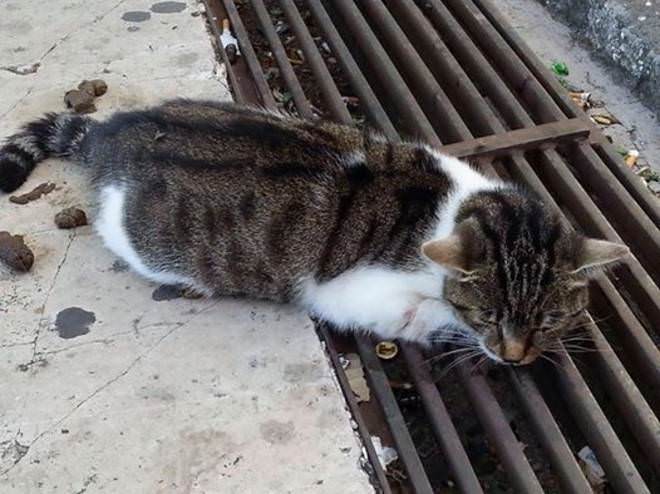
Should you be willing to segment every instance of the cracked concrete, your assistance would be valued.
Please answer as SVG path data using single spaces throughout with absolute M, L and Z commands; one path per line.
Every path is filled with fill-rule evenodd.
M 52 221 L 57 210 L 76 205 L 87 211 L 93 224 L 93 211 L 82 170 L 73 164 L 52 159 L 40 165 L 19 194 L 47 180 L 58 184 L 52 193 L 26 205 L 13 204 L 0 195 L 0 229 L 23 235 L 36 256 L 31 272 L 18 275 L 0 267 L 0 493 L 158 493 L 373 492 L 359 465 L 361 453 L 340 393 L 309 319 L 290 307 L 232 299 L 197 300 L 153 294 L 160 288 L 137 277 L 101 246 L 90 225 L 70 231 L 56 229 Z M 63 94 L 84 79 L 104 78 L 109 92 L 97 100 L 95 118 L 104 118 L 113 110 L 139 107 L 173 96 L 229 99 L 222 69 L 216 65 L 202 16 L 190 15 L 201 7 L 194 2 L 59 0 L 45 5 L 34 0 L 4 2 L 0 30 L 0 67 L 37 67 L 25 73 L 0 69 L 0 137 L 11 134 L 20 124 L 47 111 L 63 111 Z

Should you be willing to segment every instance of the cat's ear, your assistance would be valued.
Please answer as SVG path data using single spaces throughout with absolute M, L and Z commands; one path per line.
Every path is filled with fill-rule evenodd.
M 450 270 L 458 272 L 462 274 L 471 274 L 473 270 L 476 243 L 478 242 L 476 238 L 475 232 L 470 221 L 466 221 L 457 226 L 453 234 L 445 238 L 425 242 L 421 247 L 422 254 L 432 261 Z
M 612 242 L 590 238 L 583 238 L 578 248 L 574 261 L 575 269 L 571 272 L 575 273 L 592 270 L 617 261 L 629 254 L 630 250 L 627 246 Z
M 432 261 L 446 268 L 464 273 L 468 273 L 468 268 L 460 235 L 454 234 L 441 240 L 432 240 L 424 243 L 421 248 L 423 254 Z

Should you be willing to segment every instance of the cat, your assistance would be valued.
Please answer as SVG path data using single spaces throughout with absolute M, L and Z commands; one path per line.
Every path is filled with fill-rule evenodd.
M 210 101 L 174 100 L 146 110 L 117 113 L 103 123 L 69 113 L 51 114 L 27 124 L 0 148 L 0 188 L 8 193 L 21 186 L 37 163 L 51 156 L 68 158 L 89 169 L 99 208 L 93 224 L 107 247 L 145 278 L 164 284 L 180 284 L 208 295 L 236 295 L 296 303 L 316 317 L 344 331 L 369 331 L 385 339 L 400 339 L 428 345 L 436 341 L 453 341 L 476 347 L 498 363 L 529 364 L 566 332 L 588 304 L 588 279 L 596 270 L 629 254 L 628 247 L 571 233 L 534 195 L 515 184 L 488 178 L 467 164 L 418 142 L 390 143 L 375 131 L 323 121 L 313 122 L 255 108 Z

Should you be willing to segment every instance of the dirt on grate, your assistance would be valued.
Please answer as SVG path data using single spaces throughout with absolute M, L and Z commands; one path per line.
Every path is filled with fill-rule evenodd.
M 284 13 L 275 0 L 265 0 L 264 3 L 270 15 L 271 20 L 282 41 L 293 69 L 312 107 L 314 114 L 320 117 L 331 118 L 326 112 L 322 94 L 311 69 L 305 65 L 305 56 L 297 41 Z M 298 115 L 292 96 L 280 74 L 277 62 L 266 39 L 261 30 L 259 21 L 248 2 L 235 1 L 237 7 L 278 106 L 292 115 Z M 354 121 L 359 125 L 365 123 L 365 117 L 360 107 L 359 99 L 355 95 L 349 83 L 345 78 L 340 67 L 329 46 L 323 39 L 321 33 L 314 23 L 313 17 L 300 2 L 296 2 L 299 10 L 341 94 Z

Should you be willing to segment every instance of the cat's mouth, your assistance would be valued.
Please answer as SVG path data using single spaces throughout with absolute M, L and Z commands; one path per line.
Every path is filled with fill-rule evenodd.
M 542 351 L 539 349 L 533 346 L 526 349 L 525 352 L 512 358 L 511 357 L 507 358 L 489 348 L 483 340 L 479 344 L 482 351 L 492 360 L 502 365 L 517 366 L 522 366 L 531 364 L 541 355 Z

